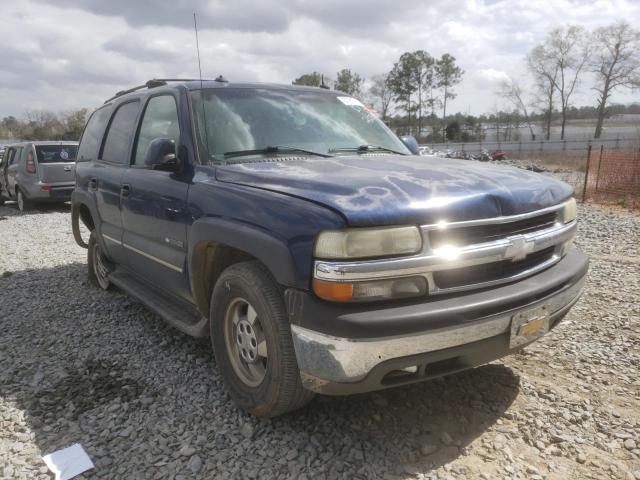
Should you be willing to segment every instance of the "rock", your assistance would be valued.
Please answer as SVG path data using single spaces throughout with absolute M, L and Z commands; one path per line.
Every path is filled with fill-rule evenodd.
M 581 454 L 578 454 L 576 459 L 578 463 L 583 464 L 585 464 L 587 460 L 587 456 L 583 453 L 579 453 Z
M 190 446 L 184 444 L 178 452 L 179 455 L 185 457 L 191 457 L 196 451 L 196 449 Z
M 422 455 L 426 456 L 431 455 L 439 450 L 439 447 L 435 445 L 431 444 L 425 444 L 420 448 Z
M 636 443 L 633 439 L 629 438 L 625 440 L 623 446 L 628 450 L 634 450 L 636 447 Z
M 453 443 L 453 439 L 449 433 L 447 432 L 442 432 L 440 438 L 443 444 L 448 446 L 452 444 Z
M 187 466 L 192 472 L 192 473 L 196 474 L 202 469 L 203 463 L 201 459 L 198 455 L 193 455 L 189 460 Z
M 245 438 L 250 439 L 253 437 L 254 433 L 254 427 L 249 423 L 244 423 L 241 428 L 240 432 Z

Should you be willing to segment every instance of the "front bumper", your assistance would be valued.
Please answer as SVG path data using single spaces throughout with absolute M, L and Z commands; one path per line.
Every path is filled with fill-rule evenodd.
M 506 286 L 462 296 L 401 307 L 400 311 L 411 317 L 412 322 L 404 322 L 403 313 L 394 312 L 398 323 L 412 328 L 403 333 L 388 326 L 395 334 L 375 337 L 345 337 L 315 330 L 294 322 L 292 326 L 292 336 L 303 383 L 306 388 L 320 393 L 336 395 L 365 392 L 424 380 L 480 365 L 504 356 L 519 348 L 510 348 L 511 323 L 514 316 L 544 306 L 549 314 L 549 329 L 555 327 L 579 298 L 585 281 L 589 261 L 583 253 L 574 248 L 565 258 L 545 271 L 528 279 Z M 449 316 L 444 324 L 429 314 L 436 311 L 436 316 L 446 316 L 446 305 L 453 305 L 466 315 Z M 375 306 L 369 306 L 371 319 L 376 319 Z M 515 292 L 520 293 L 520 302 L 514 303 L 512 299 Z M 499 305 L 499 301 L 505 307 L 496 311 L 487 307 Z M 421 321 L 423 329 L 416 331 L 416 319 Z M 291 310 L 293 297 L 289 295 L 289 306 Z

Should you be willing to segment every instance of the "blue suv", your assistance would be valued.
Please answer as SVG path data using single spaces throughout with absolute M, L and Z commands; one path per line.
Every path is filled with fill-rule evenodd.
M 529 344 L 556 326 L 580 296 L 588 266 L 588 258 L 571 243 L 576 231 L 576 205 L 569 186 L 555 179 L 519 169 L 469 161 L 414 155 L 415 143 L 398 139 L 362 102 L 342 93 L 319 88 L 263 84 L 239 84 L 218 80 L 155 80 L 118 94 L 92 113 L 78 147 L 71 220 L 76 241 L 88 249 L 88 277 L 100 288 L 120 287 L 179 330 L 196 337 L 210 336 L 217 365 L 232 399 L 256 416 L 275 416 L 303 406 L 317 393 L 337 395 L 371 391 L 425 380 L 489 362 Z M 80 221 L 91 231 L 87 244 L 80 235 Z

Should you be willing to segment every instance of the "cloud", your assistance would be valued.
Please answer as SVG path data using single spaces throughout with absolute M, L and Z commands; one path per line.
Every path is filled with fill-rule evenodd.
M 509 76 L 506 72 L 498 70 L 491 68 L 486 69 L 480 69 L 478 72 L 479 77 L 486 80 L 491 83 L 499 83 L 510 80 Z
M 454 88 L 458 96 L 450 103 L 450 109 L 480 113 L 494 109 L 496 84 L 510 76 L 527 86 L 524 56 L 552 27 L 567 23 L 579 23 L 590 29 L 623 18 L 640 18 L 640 4 L 633 0 L 466 0 L 453 4 L 444 0 L 406 0 L 400 3 L 381 0 L 73 0 L 11 0 L 0 11 L 3 39 L 0 49 L 0 116 L 22 114 L 26 109 L 41 108 L 56 110 L 96 106 L 119 90 L 140 84 L 152 77 L 194 77 L 198 74 L 192 13 L 197 10 L 203 71 L 206 78 L 223 74 L 232 81 L 256 81 L 288 83 L 305 72 L 318 71 L 333 78 L 338 70 L 348 67 L 367 78 L 388 71 L 403 52 L 424 49 L 436 57 L 450 52 L 465 71 L 463 82 Z M 576 94 L 576 103 L 593 103 L 593 94 L 585 84 Z M 615 94 L 613 101 L 628 101 L 631 95 Z

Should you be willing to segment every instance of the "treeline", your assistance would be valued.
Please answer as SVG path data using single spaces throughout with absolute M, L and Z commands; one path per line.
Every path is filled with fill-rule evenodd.
M 456 58 L 447 53 L 438 58 L 432 56 L 424 50 L 403 53 L 390 71 L 372 77 L 368 90 L 364 90 L 364 78 L 350 69 L 346 68 L 336 73 L 335 81 L 320 73 L 316 72 L 302 75 L 293 81 L 293 85 L 324 86 L 344 92 L 371 104 L 379 113 L 383 121 L 395 126 L 399 133 L 413 133 L 423 141 L 426 133 L 422 127 L 428 123 L 430 127 L 430 135 L 434 135 L 440 127 L 446 125 L 447 102 L 456 96 L 454 89 L 461 81 L 464 72 L 456 63 Z M 398 125 L 398 119 L 404 126 Z M 442 136 L 446 134 L 443 129 Z
M 535 139 L 534 122 L 543 124 L 546 138 L 550 139 L 552 123 L 559 121 L 561 128 L 560 138 L 564 140 L 566 121 L 573 119 L 596 118 L 594 137 L 599 138 L 602 132 L 604 118 L 617 113 L 637 113 L 638 104 L 627 107 L 610 103 L 612 93 L 640 87 L 640 32 L 623 20 L 608 26 L 589 31 L 579 26 L 571 25 L 551 30 L 540 44 L 535 46 L 526 56 L 527 78 L 523 83 L 512 79 L 503 83 L 495 94 L 504 102 L 501 109 L 479 116 L 458 114 L 447 117 L 447 101 L 456 97 L 454 89 L 462 80 L 464 72 L 456 63 L 455 58 L 447 53 L 437 59 L 424 50 L 403 53 L 390 71 L 374 76 L 367 83 L 362 76 L 346 67 L 335 75 L 335 80 L 318 72 L 302 75 L 294 80 L 293 84 L 332 87 L 361 99 L 376 109 L 384 121 L 401 134 L 411 133 L 421 141 L 436 141 L 483 140 L 482 124 L 495 123 L 505 137 L 522 125 L 527 125 L 531 139 Z M 578 107 L 573 104 L 575 95 L 581 88 L 596 92 L 595 105 Z
M 11 116 L 4 117 L 0 122 L 0 139 L 31 140 L 79 140 L 88 116 L 88 109 L 84 108 L 74 111 L 62 113 L 56 113 L 44 110 L 32 111 L 28 111 L 22 119 Z

